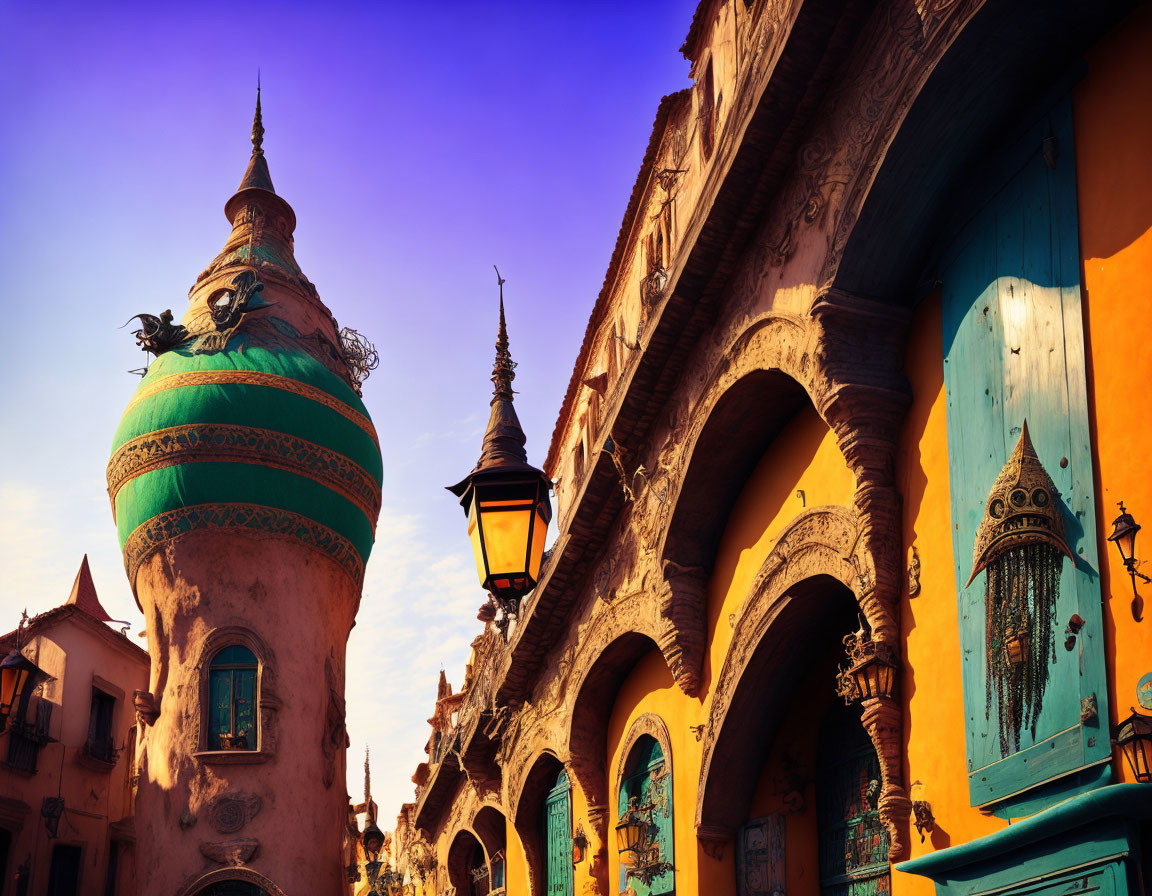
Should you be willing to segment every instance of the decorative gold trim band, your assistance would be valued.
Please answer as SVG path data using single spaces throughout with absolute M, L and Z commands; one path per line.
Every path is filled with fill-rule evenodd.
M 161 377 L 135 393 L 125 409 L 125 415 L 142 401 L 158 392 L 186 386 L 231 384 L 254 385 L 280 389 L 320 403 L 348 419 L 370 436 L 379 449 L 377 434 L 370 419 L 338 399 L 318 388 L 294 379 L 262 371 L 244 370 L 203 370 L 181 372 Z
M 192 505 L 163 513 L 138 526 L 129 536 L 124 547 L 124 562 L 131 586 L 135 594 L 135 576 L 142 562 L 165 543 L 190 532 L 210 530 L 222 532 L 273 534 L 297 540 L 337 563 L 353 580 L 358 588 L 363 584 L 364 564 L 352 542 L 336 532 L 299 514 L 261 505 L 225 503 Z
M 365 514 L 374 532 L 381 505 L 380 487 L 362 467 L 340 453 L 289 434 L 234 424 L 185 424 L 148 433 L 126 442 L 113 455 L 107 467 L 108 490 L 115 516 L 115 500 L 117 492 L 129 480 L 150 471 L 180 464 L 200 462 L 237 462 L 279 469 L 309 478 L 340 494 L 356 505 Z

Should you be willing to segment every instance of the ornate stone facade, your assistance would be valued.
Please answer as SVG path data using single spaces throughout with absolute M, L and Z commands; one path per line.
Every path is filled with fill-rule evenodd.
M 451 755 L 431 764 L 408 818 L 444 865 L 454 841 L 487 808 L 507 818 L 509 893 L 544 894 L 546 862 L 540 815 L 545 794 L 564 771 L 573 786 L 573 818 L 588 835 L 587 864 L 577 864 L 576 892 L 617 893 L 614 826 L 624 758 L 639 731 L 654 735 L 675 771 L 677 832 L 690 826 L 700 851 L 677 848 L 676 885 L 685 892 L 729 892 L 734 846 L 762 796 L 753 792 L 777 739 L 803 699 L 792 690 L 814 663 L 805 645 L 839 641 L 841 622 L 856 618 L 896 669 L 892 692 L 868 696 L 856 710 L 879 763 L 868 806 L 879 819 L 890 863 L 909 857 L 908 711 L 915 681 L 904 659 L 911 622 L 901 615 L 903 597 L 932 581 L 906 533 L 907 417 L 916 384 L 908 381 L 914 294 L 863 290 L 861 247 L 876 240 L 857 226 L 892 196 L 873 192 L 897 138 L 930 143 L 912 109 L 943 62 L 959 68 L 970 48 L 960 39 L 978 15 L 989 29 L 1009 5 L 975 0 L 895 0 L 881 4 L 704 0 L 684 49 L 692 62 L 693 90 L 665 98 L 558 420 L 545 469 L 556 481 L 559 533 L 534 591 L 505 642 L 487 620 L 451 739 Z M 921 149 L 918 162 L 956 177 L 962 160 L 942 160 Z M 811 445 L 785 453 L 809 419 L 816 421 Z M 789 813 L 804 811 L 806 781 L 790 788 Z M 808 504 L 809 483 L 833 498 Z M 904 260 L 908 280 L 923 258 Z

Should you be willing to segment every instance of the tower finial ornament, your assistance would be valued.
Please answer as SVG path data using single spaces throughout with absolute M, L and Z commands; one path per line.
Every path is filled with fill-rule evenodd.
M 262 142 L 263 141 L 264 129 L 262 122 L 261 93 L 260 76 L 258 71 L 258 83 L 256 107 L 255 111 L 251 136 L 253 147 L 252 156 L 263 155 Z
M 498 337 L 496 345 L 496 356 L 491 378 L 494 385 L 492 404 L 499 400 L 513 401 L 512 381 L 515 377 L 516 362 L 513 361 L 510 354 L 503 302 L 502 287 L 506 281 L 500 276 L 498 268 L 494 265 L 498 280 L 499 296 L 499 322 Z

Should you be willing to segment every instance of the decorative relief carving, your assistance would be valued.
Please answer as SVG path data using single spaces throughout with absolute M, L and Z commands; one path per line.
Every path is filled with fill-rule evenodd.
M 342 684 L 330 656 L 325 662 L 325 677 L 328 688 L 328 699 L 321 741 L 321 746 L 324 756 L 323 781 L 326 788 L 331 788 L 335 780 L 337 761 L 348 744 L 347 734 L 345 728 L 345 703 Z
M 367 471 L 343 455 L 309 441 L 285 433 L 234 424 L 197 423 L 171 427 L 151 432 L 125 442 L 112 456 L 107 469 L 108 492 L 115 508 L 116 494 L 125 482 L 150 471 L 170 466 L 200 461 L 245 463 L 278 468 L 309 478 L 339 493 L 360 508 L 374 529 L 381 502 L 380 489 Z
M 237 839 L 227 841 L 201 842 L 199 846 L 201 854 L 206 858 L 220 865 L 233 866 L 240 866 L 251 860 L 257 852 L 259 847 L 259 841 L 254 839 Z
M 175 538 L 196 530 L 239 531 L 257 530 L 264 534 L 276 534 L 299 541 L 333 561 L 352 578 L 358 588 L 363 580 L 363 561 L 354 545 L 340 534 L 299 514 L 262 505 L 223 503 L 210 503 L 180 508 L 160 514 L 143 523 L 129 535 L 124 547 L 125 568 L 134 591 L 135 576 L 140 565 L 155 551 Z
M 687 696 L 695 696 L 700 688 L 707 633 L 707 621 L 705 617 L 706 593 L 708 574 L 702 567 L 683 567 L 670 560 L 664 563 L 665 586 L 660 593 L 660 615 L 666 622 L 658 643 L 677 683 Z
M 257 795 L 240 792 L 223 794 L 213 799 L 208 805 L 208 816 L 210 824 L 220 833 L 225 834 L 235 833 L 242 829 L 260 810 L 262 806 L 261 798 Z

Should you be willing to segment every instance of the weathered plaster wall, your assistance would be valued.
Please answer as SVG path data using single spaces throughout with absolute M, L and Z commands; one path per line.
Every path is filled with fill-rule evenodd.
M 138 873 L 156 893 L 179 894 L 202 874 L 222 870 L 230 848 L 249 852 L 245 866 L 265 876 L 290 896 L 300 893 L 333 894 L 342 891 L 341 838 L 347 808 L 343 716 L 336 720 L 339 741 L 329 753 L 323 745 L 332 738 L 331 691 L 343 699 L 344 647 L 359 595 L 351 579 L 335 564 L 299 544 L 270 536 L 192 533 L 151 556 L 139 569 L 137 589 L 146 616 L 153 663 L 151 688 L 161 709 L 155 725 L 143 729 L 138 752 L 141 780 L 137 808 L 139 830 L 168 832 L 166 836 L 140 839 Z M 237 756 L 203 752 L 201 733 L 207 717 L 201 698 L 206 666 L 218 645 L 205 645 L 220 627 L 251 630 L 259 640 L 259 743 L 264 762 L 234 765 Z M 225 825 L 215 814 L 213 801 L 224 795 L 259 798 L 261 808 L 237 826 Z

